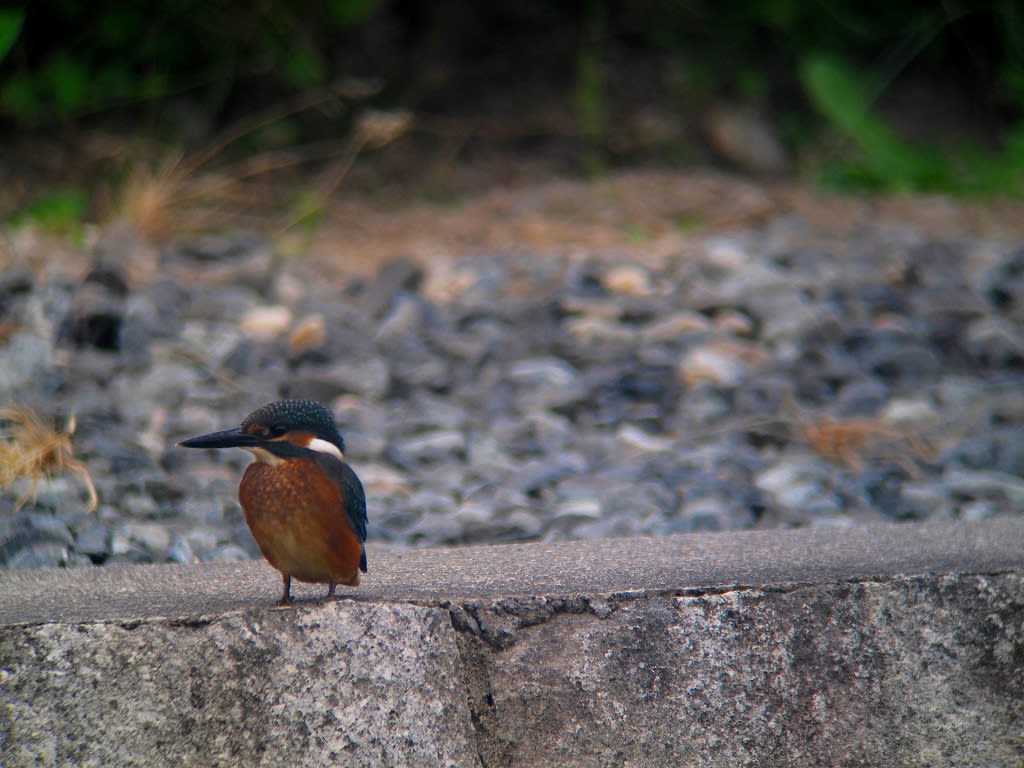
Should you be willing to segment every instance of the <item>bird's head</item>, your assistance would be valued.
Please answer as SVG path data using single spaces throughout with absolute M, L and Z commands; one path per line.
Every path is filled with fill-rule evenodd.
M 238 447 L 253 453 L 257 460 L 273 464 L 308 455 L 310 451 L 322 452 L 344 460 L 344 441 L 337 429 L 333 416 L 329 410 L 315 401 L 305 400 L 281 400 L 269 404 L 248 415 L 238 427 L 195 437 L 179 442 L 178 446 L 192 448 L 223 448 Z

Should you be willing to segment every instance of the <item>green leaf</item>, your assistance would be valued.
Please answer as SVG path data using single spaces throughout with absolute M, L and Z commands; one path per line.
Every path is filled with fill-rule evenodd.
M 926 147 L 914 147 L 900 140 L 871 109 L 871 95 L 875 90 L 867 77 L 856 74 L 851 66 L 837 57 L 825 54 L 807 56 L 801 63 L 801 76 L 805 89 L 814 105 L 837 130 L 855 143 L 863 154 L 865 166 L 847 180 L 852 181 L 859 176 L 873 177 L 882 186 L 893 190 L 936 189 L 947 187 L 951 182 L 948 166 L 939 152 Z
M 164 72 L 150 72 L 143 77 L 139 86 L 139 93 L 142 98 L 152 100 L 156 100 L 162 98 L 167 95 L 169 88 L 167 80 L 167 74 Z
M 136 94 L 136 82 L 137 76 L 129 69 L 122 64 L 104 66 L 93 73 L 90 88 L 91 92 L 102 99 L 105 104 L 114 103 L 131 99 Z
M 768 24 L 780 29 L 788 29 L 792 27 L 799 15 L 800 9 L 800 3 L 795 0 L 763 0 L 753 4 L 750 9 L 751 14 L 755 18 L 759 17 Z
M 14 217 L 11 222 L 16 226 L 31 222 L 44 231 L 61 234 L 75 232 L 85 213 L 87 201 L 83 191 L 76 189 L 62 189 L 50 193 Z
M 47 84 L 52 94 L 55 108 L 60 116 L 69 117 L 85 105 L 88 84 L 89 78 L 85 66 L 72 60 L 67 53 L 61 52 L 53 57 L 41 75 L 45 75 L 44 80 L 50 80 Z
M 378 0 L 333 0 L 327 4 L 328 10 L 335 22 L 343 26 L 351 26 L 363 22 L 375 13 L 379 4 Z
M 19 120 L 25 122 L 31 122 L 38 118 L 42 110 L 38 92 L 29 76 L 23 75 L 17 75 L 11 77 L 0 90 L 0 109 L 4 113 L 15 117 Z
M 284 74 L 287 81 L 295 85 L 306 87 L 322 83 L 325 77 L 325 64 L 319 52 L 309 45 L 303 45 L 289 52 L 285 61 Z
M 0 62 L 6 57 L 17 40 L 23 24 L 24 18 L 24 11 L 20 9 L 0 9 Z

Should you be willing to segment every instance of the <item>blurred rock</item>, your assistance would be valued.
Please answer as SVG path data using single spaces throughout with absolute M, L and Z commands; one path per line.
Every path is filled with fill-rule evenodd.
M 21 478 L 0 499 L 0 560 L 11 566 L 258 558 L 237 500 L 237 483 L 252 457 L 239 450 L 189 452 L 174 447 L 179 439 L 235 425 L 252 409 L 279 396 L 315 398 L 334 409 L 352 463 L 367 490 L 371 539 L 408 545 L 635 535 L 789 525 L 853 526 L 879 520 L 975 518 L 1024 512 L 1024 413 L 1021 250 L 983 241 L 944 242 L 909 228 L 869 223 L 827 238 L 794 214 L 747 231 L 705 238 L 677 253 L 636 260 L 598 255 L 482 251 L 461 259 L 445 253 L 425 264 L 404 258 L 384 265 L 375 276 L 331 284 L 309 279 L 300 262 L 278 271 L 267 242 L 253 236 L 227 236 L 164 249 L 159 268 L 137 271 L 106 258 L 81 280 L 44 276 L 16 267 L 0 272 L 0 403 L 32 405 L 43 415 L 76 413 L 78 428 L 71 443 L 101 493 L 103 507 L 88 514 L 82 481 L 69 473 L 38 482 L 36 503 L 17 512 L 13 502 L 31 483 Z
M 728 105 L 719 105 L 707 111 L 704 117 L 703 126 L 708 139 L 714 149 L 724 158 L 742 170 L 758 174 L 776 174 L 784 172 L 788 166 L 785 150 L 774 128 L 763 116 L 745 108 Z
M 250 338 L 258 342 L 267 342 L 272 341 L 283 334 L 291 326 L 293 319 L 293 312 L 288 308 L 281 305 L 252 308 L 239 319 L 239 328 Z

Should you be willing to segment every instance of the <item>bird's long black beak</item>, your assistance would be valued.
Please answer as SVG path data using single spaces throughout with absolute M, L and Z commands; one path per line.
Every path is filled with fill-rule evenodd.
M 199 448 L 224 448 L 239 447 L 243 448 L 262 445 L 265 441 L 259 436 L 243 432 L 241 428 L 233 428 L 191 438 L 177 443 L 178 447 Z

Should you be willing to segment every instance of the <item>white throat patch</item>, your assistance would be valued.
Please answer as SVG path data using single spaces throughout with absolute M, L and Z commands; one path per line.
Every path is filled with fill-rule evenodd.
M 305 447 L 311 450 L 335 456 L 340 461 L 344 461 L 344 454 L 338 447 L 329 441 L 318 438 L 312 438 Z
M 274 466 L 282 463 L 286 460 L 277 456 L 264 448 L 258 447 L 247 447 L 243 449 L 253 454 L 255 460 Z

